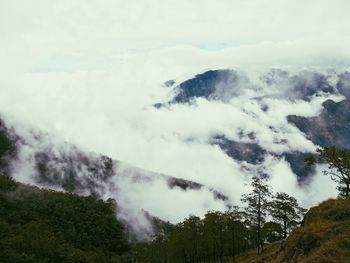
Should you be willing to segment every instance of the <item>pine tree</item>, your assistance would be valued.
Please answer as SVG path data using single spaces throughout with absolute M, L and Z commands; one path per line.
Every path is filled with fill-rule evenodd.
M 328 165 L 329 170 L 323 172 L 326 174 L 331 176 L 332 180 L 338 183 L 338 187 L 337 188 L 339 192 L 339 196 L 346 198 L 350 197 L 350 149 L 339 149 L 335 147 L 326 147 L 322 149 L 316 149 L 319 154 L 318 158 L 311 156 L 306 158 L 305 161 L 310 165 L 317 163 L 322 163 L 326 162 L 329 166 Z
M 243 221 L 242 214 L 244 214 L 238 210 L 240 209 L 236 206 L 232 206 L 234 207 L 231 207 L 230 211 L 226 211 L 223 215 L 225 224 L 226 224 L 226 230 L 227 250 L 234 260 L 236 255 L 240 253 L 243 249 L 245 237 L 243 234 L 245 227 L 242 221 Z
M 281 192 L 277 192 L 274 196 L 273 200 L 270 204 L 269 208 L 271 216 L 279 223 L 282 225 L 283 231 L 283 238 L 285 239 L 290 229 L 297 224 L 303 214 L 305 210 L 299 206 L 297 200 L 293 197 L 285 193 Z
M 263 246 L 261 231 L 263 225 L 268 211 L 269 199 L 271 195 L 270 186 L 266 182 L 266 178 L 262 178 L 255 176 L 252 179 L 251 185 L 254 189 L 248 194 L 244 194 L 241 199 L 242 202 L 247 203 L 248 206 L 245 209 L 248 216 L 252 225 L 255 229 L 256 235 L 256 239 L 257 251 L 259 255 L 262 250 Z

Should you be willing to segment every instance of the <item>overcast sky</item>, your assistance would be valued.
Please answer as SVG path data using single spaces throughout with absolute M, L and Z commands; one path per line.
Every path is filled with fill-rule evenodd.
M 131 1 L 111 0 L 72 1 L 66 0 L 51 2 L 43 0 L 22 1 L 18 0 L 1 0 L 0 5 L 1 22 L 0 29 L 2 40 L 2 53 L 8 58 L 13 58 L 6 63 L 22 64 L 15 67 L 24 67 L 27 71 L 54 70 L 80 70 L 86 68 L 103 68 L 116 57 L 181 45 L 187 45 L 205 49 L 214 50 L 226 47 L 234 47 L 259 44 L 317 40 L 338 45 L 341 39 L 348 36 L 350 20 L 348 13 L 350 3 L 345 0 L 321 0 L 316 2 L 309 0 L 222 0 L 218 1 L 208 0 L 177 1 L 163 0 Z M 325 43 L 314 43 L 319 46 Z
M 238 129 L 254 130 L 259 136 L 259 144 L 274 152 L 289 150 L 313 151 L 316 147 L 297 130 L 286 123 L 285 116 L 297 113 L 306 116 L 317 115 L 325 98 L 314 99 L 311 103 L 267 100 L 268 104 L 276 109 L 269 115 L 259 113 L 259 105 L 249 99 L 259 94 L 244 94 L 229 104 L 211 103 L 205 100 L 199 100 L 197 106 L 175 106 L 170 109 L 156 110 L 151 106 L 155 103 L 168 101 L 173 94 L 161 84 L 168 79 L 175 79 L 178 83 L 208 69 L 223 68 L 233 68 L 245 71 L 253 80 L 260 72 L 272 67 L 281 67 L 296 71 L 304 69 L 322 70 L 347 68 L 350 60 L 350 2 L 346 0 L 313 1 L 307 0 L 186 0 L 175 1 L 163 0 L 128 1 L 112 0 L 70 1 L 22 0 L 0 0 L 0 71 L 0 112 L 11 118 L 54 134 L 84 149 L 105 154 L 142 168 L 175 176 L 198 181 L 222 190 L 236 201 L 244 190 L 244 174 L 240 174 L 239 166 L 216 146 L 208 145 L 207 140 L 218 131 L 235 138 Z M 306 194 L 297 189 L 295 177 L 286 163 L 268 158 L 267 163 L 277 190 L 285 190 L 298 195 L 304 200 L 316 202 L 325 197 L 317 188 L 328 183 L 323 177 L 316 181 L 313 189 Z M 273 145 L 274 137 L 267 131 L 271 122 L 277 128 L 279 139 L 288 138 L 291 144 L 281 146 Z M 151 209 L 171 219 L 171 213 L 164 214 L 164 208 L 153 199 Z M 283 172 L 290 179 L 276 177 Z M 282 180 L 289 181 L 288 187 Z M 335 194 L 330 190 L 330 196 Z

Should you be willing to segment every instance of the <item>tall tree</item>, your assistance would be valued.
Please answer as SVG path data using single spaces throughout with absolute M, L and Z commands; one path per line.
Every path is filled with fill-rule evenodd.
M 185 262 L 194 263 L 199 261 L 200 253 L 199 254 L 200 248 L 200 243 L 202 232 L 202 222 L 199 217 L 191 215 L 183 222 L 179 224 L 182 233 L 183 243 L 182 253 L 183 262 Z M 179 256 L 178 254 L 177 257 Z
M 243 213 L 238 210 L 240 209 L 236 206 L 233 206 L 230 210 L 225 212 L 223 215 L 224 219 L 224 223 L 226 226 L 226 232 L 225 239 L 227 255 L 232 255 L 230 256 L 234 259 L 232 260 L 235 261 L 235 256 L 241 252 L 243 250 L 244 244 L 243 244 L 247 238 L 244 234 L 245 230 L 245 226 L 243 223 Z
M 269 199 L 271 195 L 270 188 L 266 181 L 266 178 L 262 178 L 255 175 L 252 179 L 251 185 L 253 189 L 249 194 L 244 194 L 241 199 L 242 202 L 247 203 L 247 207 L 245 209 L 248 216 L 253 226 L 256 230 L 256 241 L 258 255 L 262 251 L 263 245 L 261 231 L 263 225 L 268 211 Z
M 262 234 L 264 241 L 264 243 L 272 243 L 276 241 L 281 240 L 283 236 L 283 230 L 281 224 L 273 221 L 269 221 L 265 223 L 262 228 Z
M 288 233 L 292 228 L 292 227 L 296 225 L 298 220 L 300 220 L 305 210 L 299 206 L 297 200 L 293 197 L 285 193 L 281 192 L 277 192 L 274 197 L 270 204 L 269 208 L 271 216 L 279 223 L 283 226 L 283 238 L 285 239 Z
M 315 163 L 322 163 L 327 162 L 329 170 L 323 173 L 330 175 L 333 180 L 339 184 L 337 188 L 339 192 L 339 196 L 343 197 L 348 198 L 350 197 L 350 149 L 341 149 L 334 147 L 326 147 L 324 148 L 316 149 L 319 154 L 318 158 L 313 157 L 311 156 L 306 158 L 305 160 L 309 165 L 313 165 Z
M 206 251 L 204 252 L 208 254 L 207 259 L 214 260 L 218 260 L 219 262 L 223 262 L 224 250 L 223 252 L 224 246 L 224 234 L 225 226 L 224 217 L 222 213 L 217 211 L 209 211 L 205 216 L 203 220 L 203 245 Z

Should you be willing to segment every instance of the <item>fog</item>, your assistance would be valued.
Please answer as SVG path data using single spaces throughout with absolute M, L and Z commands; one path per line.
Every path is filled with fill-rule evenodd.
M 239 95 L 226 101 L 209 101 L 200 97 L 190 105 L 177 104 L 157 109 L 152 106 L 156 103 L 166 103 L 172 99 L 175 91 L 162 85 L 164 81 L 171 79 L 179 83 L 209 69 L 231 68 L 243 73 L 254 83 L 259 83 L 259 76 L 273 68 L 282 68 L 294 73 L 306 70 L 335 73 L 348 69 L 350 58 L 349 17 L 347 13 L 350 5 L 349 1 L 319 1 L 316 6 L 314 1 L 175 1 L 89 1 L 61 1 L 54 3 L 37 0 L 28 2 L 3 0 L 0 4 L 1 59 L 0 64 L 0 111 L 16 128 L 19 124 L 46 132 L 60 138 L 54 145 L 64 141 L 77 145 L 80 149 L 103 154 L 145 170 L 194 181 L 215 189 L 227 195 L 233 203 L 239 204 L 240 195 L 247 191 L 246 183 L 259 167 L 241 168 L 248 165 L 232 160 L 219 147 L 208 143 L 213 135 L 222 134 L 231 139 L 245 141 L 238 134 L 256 133 L 256 143 L 271 153 L 278 153 L 291 151 L 314 152 L 317 146 L 307 139 L 298 129 L 287 122 L 286 115 L 315 116 L 322 110 L 322 102 L 330 98 L 339 101 L 341 96 L 322 94 L 308 101 L 288 99 L 288 87 L 261 87 L 258 91 L 241 84 Z M 132 185 L 125 180 L 119 183 L 124 192 L 118 197 L 126 209 L 144 209 L 163 219 L 178 222 L 190 213 L 202 215 L 209 209 L 225 209 L 222 204 L 214 201 L 208 192 L 187 193 L 179 189 L 172 191 L 161 181 L 157 180 L 146 187 Z M 276 191 L 285 191 L 296 196 L 303 205 L 310 206 L 322 200 L 336 195 L 333 184 L 323 175 L 320 168 L 307 186 L 300 187 L 287 162 L 271 155 L 266 157 L 263 168 L 271 177 L 270 183 Z M 30 174 L 26 175 L 26 169 L 17 169 L 17 179 L 30 183 Z M 260 109 L 263 103 L 271 109 L 265 112 Z M 275 97 L 276 92 L 286 96 Z M 284 140 L 288 143 L 277 143 Z

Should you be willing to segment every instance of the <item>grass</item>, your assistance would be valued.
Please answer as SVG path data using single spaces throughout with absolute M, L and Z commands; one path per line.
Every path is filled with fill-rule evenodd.
M 310 209 L 304 219 L 302 226 L 294 230 L 285 241 L 274 243 L 267 246 L 261 255 L 257 255 L 255 251 L 250 251 L 239 256 L 236 262 L 245 263 L 260 263 L 264 262 L 275 263 L 285 262 L 302 263 L 314 263 L 318 262 L 323 263 L 337 262 L 342 263 L 350 262 L 350 199 L 332 199 L 324 202 L 318 206 Z

